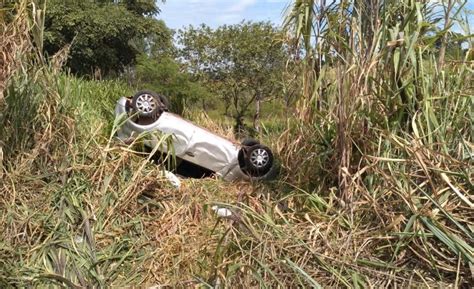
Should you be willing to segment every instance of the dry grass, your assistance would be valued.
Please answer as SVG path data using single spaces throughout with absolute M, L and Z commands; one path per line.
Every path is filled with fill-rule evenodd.
M 66 279 L 65 284 L 74 284 L 78 286 L 121 286 L 127 284 L 178 284 L 184 282 L 183 277 L 191 279 L 202 270 L 196 262 L 197 255 L 211 237 L 208 231 L 215 219 L 203 210 L 203 204 L 213 200 L 228 201 L 235 192 L 217 187 L 206 190 L 203 183 L 198 184 L 186 180 L 181 191 L 175 191 L 160 178 L 160 168 L 152 164 L 144 164 L 143 158 L 118 151 L 109 153 L 107 159 L 66 166 L 62 170 L 46 172 L 50 179 L 34 178 L 28 170 L 21 170 L 19 175 L 7 173 L 6 179 L 11 181 L 1 187 L 4 197 L 0 206 L 2 210 L 1 226 L 6 229 L 2 231 L 2 275 L 0 279 L 4 287 L 8 284 L 43 286 L 52 283 L 62 284 L 61 277 Z M 96 151 L 98 157 L 104 152 Z
M 104 117 L 95 110 L 69 111 L 79 96 L 86 102 L 113 86 L 106 82 L 85 95 L 85 88 L 94 87 L 92 83 L 78 82 L 72 78 L 60 76 L 60 87 L 54 88 L 65 101 L 52 111 L 65 111 L 64 118 L 58 118 L 49 143 L 38 141 L 33 147 L 8 160 L 0 189 L 4 197 L 0 202 L 2 232 L 0 241 L 1 269 L 0 281 L 2 285 L 30 286 L 65 285 L 72 287 L 85 286 L 166 285 L 183 287 L 206 285 L 263 287 L 330 286 L 348 287 L 415 286 L 444 286 L 450 283 L 467 283 L 471 275 L 463 260 L 471 254 L 469 247 L 450 246 L 440 241 L 428 224 L 435 224 L 450 238 L 465 238 L 462 229 L 450 223 L 450 218 L 460 223 L 462 228 L 470 230 L 465 224 L 472 224 L 469 210 L 449 184 L 454 186 L 469 199 L 466 178 L 462 184 L 462 176 L 435 177 L 424 172 L 453 170 L 463 164 L 450 157 L 441 158 L 429 149 L 391 134 L 380 134 L 380 142 L 387 138 L 394 149 L 408 153 L 402 160 L 388 156 L 365 156 L 373 165 L 362 169 L 353 177 L 356 197 L 350 207 L 340 198 L 336 187 L 329 189 L 321 182 L 317 194 L 284 183 L 256 184 L 232 184 L 213 179 L 201 180 L 184 180 L 181 190 L 176 190 L 160 177 L 162 168 L 129 151 L 133 149 L 114 142 L 107 124 L 112 116 Z M 233 220 L 219 220 L 209 208 L 214 204 L 229 207 L 237 213 Z M 433 185 L 440 189 L 436 199 L 421 194 Z M 210 123 L 201 122 L 210 129 L 225 132 Z M 372 188 L 365 178 L 374 177 Z M 461 148 L 458 155 L 466 155 Z M 100 105 L 90 104 L 95 109 Z
M 473 76 L 463 63 L 450 68 L 450 73 L 437 74 L 430 70 L 437 63 L 429 62 L 423 75 L 423 100 L 415 111 L 409 111 L 410 121 L 399 125 L 386 114 L 391 101 L 381 102 L 389 93 L 373 79 L 346 86 L 329 86 L 325 89 L 302 87 L 306 90 L 322 94 L 300 101 L 301 119 L 289 119 L 287 132 L 272 138 L 286 170 L 281 181 L 274 183 L 226 183 L 216 179 L 184 180 L 181 188 L 176 190 L 161 176 L 162 168 L 148 161 L 147 156 L 134 151 L 135 145 L 126 146 L 115 141 L 112 109 L 115 101 L 127 88 L 117 82 L 84 81 L 59 73 L 57 68 L 25 61 L 27 69 L 14 73 L 5 95 L 7 105 L 0 116 L 0 133 L 5 150 L 0 185 L 0 287 L 123 287 L 127 286 L 216 287 L 358 287 L 459 287 L 472 285 L 473 248 L 472 117 L 472 87 L 468 86 Z M 357 68 L 341 66 L 338 71 L 354 81 L 361 75 L 378 76 L 383 63 L 372 66 L 370 61 Z M 230 138 L 232 127 L 222 127 L 205 116 L 190 114 L 202 126 Z M 337 110 L 338 92 L 355 92 L 358 100 L 342 112 Z M 232 219 L 219 219 L 210 208 L 214 204 L 227 207 L 234 211 Z M 339 73 L 328 65 L 314 81 L 329 81 Z M 350 150 L 347 166 L 340 164 L 341 151 Z M 352 112 L 344 126 L 336 116 Z M 341 132 L 346 132 L 344 146 L 340 148 Z M 408 74 L 414 70 L 405 66 Z
M 26 2 L 22 2 L 23 5 L 19 5 L 17 12 L 11 21 L 7 21 L 6 16 L 0 17 L 0 39 L 3 39 L 0 43 L 0 109 L 2 109 L 4 95 L 3 93 L 11 76 L 18 69 L 21 64 L 21 58 L 31 47 L 29 40 L 28 32 L 29 32 Z M 5 10 L 0 13 L 5 14 Z
M 390 271 L 390 276 L 406 278 L 432 286 L 438 281 L 459 285 L 472 283 L 473 249 L 473 211 L 472 111 L 466 107 L 472 107 L 472 73 L 468 62 L 460 60 L 455 66 L 439 66 L 445 56 L 438 56 L 429 33 L 436 30 L 440 8 L 433 8 L 437 4 L 412 1 L 343 1 L 336 3 L 303 0 L 293 2 L 287 18 L 287 26 L 301 42 L 306 56 L 301 63 L 303 72 L 300 78 L 302 85 L 298 119 L 290 122 L 289 129 L 279 138 L 279 148 L 284 164 L 293 174 L 288 174 L 288 181 L 299 184 L 311 192 L 318 192 L 325 200 L 331 190 L 336 192 L 337 205 L 347 218 L 348 229 L 345 235 L 351 240 L 351 247 L 345 247 L 345 254 L 367 250 L 372 253 L 367 258 L 370 262 L 358 262 L 358 273 L 370 267 Z M 457 2 L 443 19 L 455 20 L 454 11 L 461 13 L 462 5 Z M 402 280 L 392 279 L 397 284 L 407 284 Z M 444 41 L 443 32 L 436 35 Z M 358 257 L 353 255 L 351 260 L 358 261 Z

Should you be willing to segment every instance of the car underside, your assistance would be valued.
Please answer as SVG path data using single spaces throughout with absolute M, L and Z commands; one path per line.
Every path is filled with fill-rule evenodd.
M 149 152 L 154 151 L 153 159 L 158 162 L 162 162 L 170 153 L 176 159 L 175 166 L 177 173 L 187 177 L 203 177 L 215 175 L 230 181 L 241 179 L 257 179 L 267 177 L 273 167 L 273 154 L 269 148 L 254 140 L 247 140 L 241 144 L 231 141 L 194 124 L 168 111 L 169 104 L 165 97 L 149 91 L 140 91 L 131 98 L 121 97 L 116 104 L 115 113 L 117 118 L 122 118 L 121 124 L 117 132 L 118 139 L 127 140 L 146 135 L 144 143 Z M 162 141 L 165 134 L 172 141 Z

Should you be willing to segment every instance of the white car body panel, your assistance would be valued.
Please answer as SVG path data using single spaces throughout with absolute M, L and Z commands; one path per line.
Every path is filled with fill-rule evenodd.
M 241 146 L 226 139 L 216 135 L 172 113 L 167 112 L 163 112 L 156 121 L 150 124 L 142 125 L 136 123 L 129 118 L 125 121 L 118 131 L 117 136 L 123 140 L 137 136 L 142 133 L 155 131 L 172 135 L 174 152 L 177 157 L 213 171 L 219 176 L 229 181 L 240 179 L 248 179 L 247 175 L 241 171 L 238 161 L 238 153 Z M 126 105 L 128 100 L 122 96 L 117 103 L 115 110 L 116 117 L 128 117 Z M 159 138 L 155 135 L 151 134 L 147 139 L 147 146 L 154 148 L 159 144 Z M 158 150 L 162 152 L 169 151 L 165 143 Z

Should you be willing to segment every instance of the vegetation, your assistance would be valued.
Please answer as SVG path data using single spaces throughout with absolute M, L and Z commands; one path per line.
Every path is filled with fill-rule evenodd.
M 204 86 L 199 83 L 192 81 L 192 77 L 189 73 L 182 71 L 180 66 L 176 60 L 168 56 L 152 57 L 142 54 L 138 59 L 135 69 L 137 86 L 148 88 L 167 96 L 172 96 L 171 100 L 172 110 L 177 113 L 183 113 L 185 107 L 195 105 L 200 100 L 204 101 L 210 98 L 209 92 Z
M 45 59 L 41 50 L 43 11 L 33 0 L 21 0 L 12 9 L 0 10 L 0 195 L 0 287 L 123 287 L 127 286 L 278 287 L 468 287 L 472 282 L 474 220 L 473 215 L 473 90 L 472 37 L 467 23 L 463 22 L 463 2 L 447 0 L 445 9 L 430 1 L 359 1 L 345 0 L 328 4 L 324 1 L 295 0 L 289 8 L 285 21 L 284 47 L 288 63 L 275 78 L 280 80 L 280 98 L 272 100 L 270 108 L 285 108 L 286 112 L 273 119 L 262 110 L 262 124 L 270 120 L 274 126 L 263 125 L 259 136 L 273 147 L 284 167 L 279 181 L 269 183 L 225 183 L 217 179 L 185 180 L 177 191 L 162 176 L 162 168 L 149 162 L 150 155 L 135 151 L 136 144 L 124 145 L 115 141 L 114 102 L 119 95 L 128 94 L 147 84 L 186 99 L 199 92 L 218 103 L 215 108 L 224 110 L 226 102 L 213 96 L 206 81 L 192 83 L 193 76 L 173 57 L 174 49 L 159 41 L 147 48 L 131 71 L 138 76 L 126 85 L 122 78 L 103 81 L 86 80 L 67 73 L 61 68 L 68 58 L 68 49 L 61 49 L 53 57 Z M 184 113 L 195 122 L 229 138 L 234 138 L 232 126 L 211 119 L 199 106 L 185 106 Z M 218 219 L 211 209 L 212 205 L 226 206 L 236 212 L 233 219 Z M 447 41 L 451 36 L 468 45 L 460 50 Z M 466 30 L 459 35 L 448 33 L 455 23 Z M 155 76 L 168 78 L 170 86 L 159 82 Z M 167 55 L 160 61 L 156 55 Z
M 72 72 L 81 75 L 94 75 L 98 77 L 116 74 L 135 62 L 137 55 L 144 52 L 145 48 L 154 42 L 167 43 L 171 37 L 171 33 L 162 21 L 158 21 L 153 17 L 159 12 L 155 1 L 151 0 L 106 1 L 50 0 L 45 10 L 44 31 L 44 44 L 45 52 L 51 56 L 67 45 L 71 45 L 67 63 Z
M 277 97 L 280 89 L 279 79 L 285 63 L 285 52 L 280 32 L 269 23 L 262 22 L 258 23 L 243 22 L 235 25 L 225 25 L 214 30 L 204 25 L 198 28 L 190 27 L 179 32 L 179 43 L 182 47 L 179 54 L 183 59 L 195 78 L 206 84 L 208 88 L 221 98 L 225 106 L 224 114 L 229 115 L 235 120 L 235 132 L 242 132 L 244 124 L 244 117 L 248 112 L 250 106 L 255 103 L 256 107 L 254 117 L 254 129 L 259 130 L 260 104 L 266 98 Z

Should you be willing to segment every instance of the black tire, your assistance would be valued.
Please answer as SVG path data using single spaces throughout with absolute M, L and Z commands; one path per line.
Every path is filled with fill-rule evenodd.
M 277 162 L 274 162 L 274 163 L 267 173 L 263 176 L 259 179 L 261 180 L 266 181 L 273 181 L 277 179 L 280 173 L 281 167 Z
M 257 140 L 252 138 L 245 138 L 242 142 L 241 144 L 244 146 L 251 146 L 256 145 L 261 143 Z
M 152 91 L 144 90 L 138 92 L 133 96 L 132 103 L 132 107 L 134 111 L 141 117 L 154 117 L 164 111 L 168 111 L 169 103 L 167 99 L 162 95 L 160 95 Z
M 245 166 L 245 170 L 250 176 L 255 177 L 259 177 L 263 176 L 269 172 L 273 165 L 273 155 L 271 150 L 267 147 L 263 145 L 259 144 L 254 145 L 246 148 L 242 148 L 243 154 L 243 159 Z
M 160 100 L 162 103 L 164 107 L 164 111 L 168 111 L 170 106 L 170 104 L 168 98 L 165 96 L 160 94 L 158 95 L 160 99 Z

